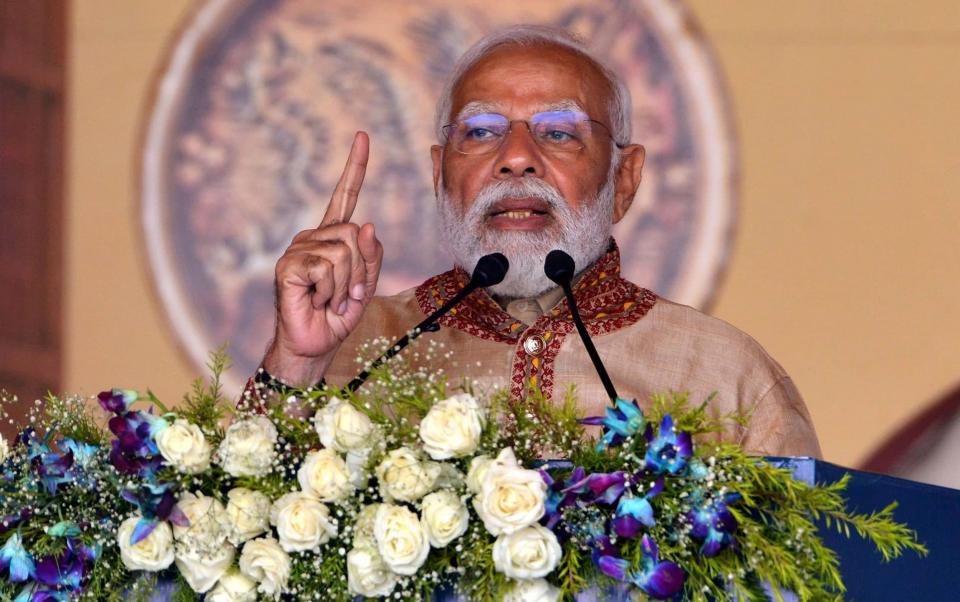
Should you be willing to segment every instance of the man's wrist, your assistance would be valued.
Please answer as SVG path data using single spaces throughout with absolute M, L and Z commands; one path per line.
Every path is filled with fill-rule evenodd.
M 312 357 L 307 357 L 289 353 L 285 353 L 275 345 L 271 345 L 260 367 L 273 378 L 283 383 L 288 387 L 303 388 L 315 385 L 323 379 L 327 369 L 332 361 L 333 353 Z
M 326 381 L 322 378 L 315 383 L 307 387 L 299 386 L 295 386 L 275 376 L 261 366 L 254 375 L 253 379 L 256 384 L 278 393 L 286 395 L 294 389 L 319 390 L 326 388 Z

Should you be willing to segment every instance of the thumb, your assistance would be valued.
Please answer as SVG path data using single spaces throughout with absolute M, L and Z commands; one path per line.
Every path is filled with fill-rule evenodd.
M 363 260 L 365 272 L 366 297 L 369 301 L 374 295 L 382 265 L 383 253 L 383 248 L 381 243 L 376 237 L 374 224 L 368 223 L 362 226 L 358 232 L 357 245 Z

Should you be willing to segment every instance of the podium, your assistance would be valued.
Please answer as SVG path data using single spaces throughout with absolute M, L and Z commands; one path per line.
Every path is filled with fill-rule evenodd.
M 850 539 L 820 523 L 820 534 L 826 545 L 837 553 L 840 559 L 840 570 L 847 589 L 845 600 L 868 602 L 960 599 L 960 490 L 956 490 L 848 468 L 810 458 L 791 458 L 769 457 L 768 462 L 791 468 L 796 479 L 809 483 L 833 483 L 849 472 L 851 476 L 845 495 L 849 509 L 863 513 L 878 511 L 894 501 L 900 502 L 893 518 L 917 531 L 919 540 L 929 548 L 929 555 L 923 558 L 909 551 L 899 558 L 886 563 L 872 545 L 852 532 Z

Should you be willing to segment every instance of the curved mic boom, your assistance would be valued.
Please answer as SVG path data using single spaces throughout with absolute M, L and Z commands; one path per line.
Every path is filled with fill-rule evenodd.
M 591 360 L 606 391 L 612 402 L 616 403 L 618 395 L 612 382 L 581 319 L 573 294 L 571 285 L 575 272 L 575 263 L 572 257 L 562 250 L 556 249 L 550 252 L 545 259 L 544 272 L 549 279 L 559 285 L 563 290 L 576 327 Z
M 468 284 L 453 297 L 400 339 L 349 383 L 346 387 L 351 391 L 356 391 L 369 378 L 371 371 L 375 369 L 399 353 L 411 342 L 425 332 L 434 332 L 440 328 L 436 322 L 477 288 L 484 288 L 501 283 L 509 269 L 509 260 L 501 253 L 493 253 L 484 256 L 479 259 L 474 269 Z

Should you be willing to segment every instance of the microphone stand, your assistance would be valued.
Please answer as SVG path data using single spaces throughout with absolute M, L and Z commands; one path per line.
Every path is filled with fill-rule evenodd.
M 502 282 L 509 268 L 509 263 L 506 257 L 500 253 L 494 253 L 481 257 L 478 261 L 468 284 L 444 304 L 397 341 L 386 351 L 346 385 L 350 392 L 356 391 L 369 377 L 372 371 L 401 352 L 406 346 L 425 332 L 435 332 L 439 330 L 438 320 L 466 297 L 478 288 L 488 287 Z
M 553 250 L 547 256 L 544 269 L 548 278 L 560 286 L 564 293 L 579 335 L 596 370 L 610 400 L 614 405 L 619 397 L 615 388 L 581 319 L 572 290 L 571 284 L 575 271 L 575 263 L 571 256 L 560 250 Z

